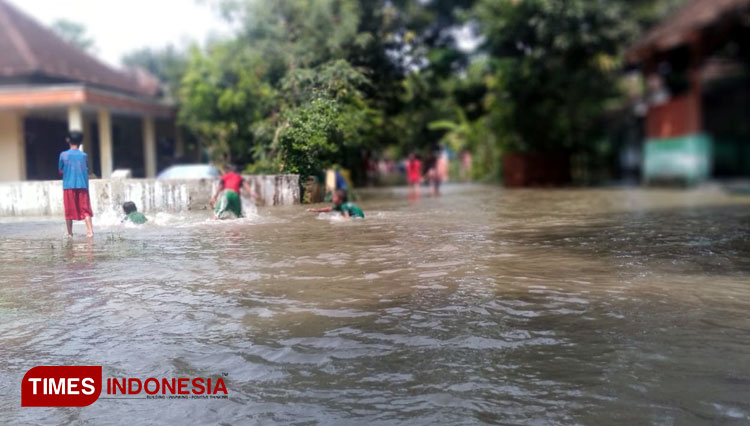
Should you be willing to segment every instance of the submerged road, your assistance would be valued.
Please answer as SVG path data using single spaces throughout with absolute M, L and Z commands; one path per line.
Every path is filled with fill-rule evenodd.
M 508 190 L 482 186 L 448 186 L 443 197 L 408 201 L 405 188 L 365 191 L 361 205 L 368 219 L 348 222 L 331 216 L 306 213 L 301 206 L 266 209 L 237 222 L 209 222 L 201 213 L 152 215 L 144 227 L 122 226 L 115 214 L 95 217 L 96 238 L 87 242 L 80 224 L 73 240 L 64 239 L 64 223 L 56 218 L 0 219 L 0 423 L 10 425 L 43 424 L 386 424 L 559 424 L 748 425 L 750 416 L 750 198 L 711 190 Z M 23 374 L 35 365 L 102 365 L 104 377 L 200 377 L 226 380 L 228 400 L 99 400 L 87 408 L 20 408 L 20 388 Z

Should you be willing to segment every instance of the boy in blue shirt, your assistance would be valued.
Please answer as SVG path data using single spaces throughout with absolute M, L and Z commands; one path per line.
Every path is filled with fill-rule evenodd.
M 93 237 L 92 219 L 93 215 L 88 190 L 88 170 L 87 155 L 79 149 L 84 135 L 79 131 L 70 131 L 66 139 L 70 149 L 59 154 L 58 169 L 63 179 L 63 199 L 68 236 L 72 236 L 72 220 L 84 220 L 87 228 L 87 237 Z

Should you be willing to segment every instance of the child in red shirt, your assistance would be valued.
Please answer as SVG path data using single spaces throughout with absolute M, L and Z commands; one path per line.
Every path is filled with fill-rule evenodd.
M 422 178 L 422 162 L 418 159 L 414 153 L 410 153 L 406 165 L 406 173 L 407 179 L 409 186 L 409 194 L 410 198 L 418 197 L 419 193 L 419 185 Z
M 257 198 L 249 185 L 240 174 L 238 174 L 233 166 L 228 166 L 227 171 L 221 178 L 220 184 L 210 202 L 211 206 L 215 206 L 214 219 L 223 219 L 228 218 L 227 213 L 231 212 L 237 218 L 242 218 L 242 205 L 240 195 L 241 188 L 244 188 L 252 198 Z

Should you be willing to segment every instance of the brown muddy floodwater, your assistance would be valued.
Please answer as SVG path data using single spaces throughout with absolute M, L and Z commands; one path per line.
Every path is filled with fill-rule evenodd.
M 79 223 L 73 241 L 63 239 L 63 223 L 57 218 L 0 221 L 0 424 L 48 424 L 135 425 L 146 424 L 410 424 L 748 425 L 750 421 L 750 197 L 729 195 L 717 190 L 509 190 L 478 186 L 449 186 L 443 198 L 409 202 L 403 189 L 364 191 L 366 220 L 347 222 L 304 212 L 304 207 L 262 209 L 257 216 L 231 223 L 210 223 L 199 213 L 182 216 L 158 215 L 142 228 L 119 226 L 113 215 L 95 218 L 98 232 L 93 242 L 86 241 Z M 20 408 L 20 384 L 25 371 L 36 365 L 103 365 L 103 377 L 226 377 L 229 400 L 100 400 L 86 408 Z

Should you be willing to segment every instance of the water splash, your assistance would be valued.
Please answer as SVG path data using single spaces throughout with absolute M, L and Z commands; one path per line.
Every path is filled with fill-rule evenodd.
M 128 229 L 139 229 L 143 228 L 148 229 L 155 227 L 164 227 L 187 228 L 206 225 L 220 226 L 230 224 L 250 224 L 263 223 L 268 219 L 259 215 L 257 206 L 248 199 L 242 198 L 243 217 L 238 219 L 214 220 L 212 211 L 208 210 L 202 210 L 191 212 L 181 212 L 177 213 L 163 212 L 145 212 L 148 222 L 142 225 L 137 225 L 127 221 L 123 221 L 125 214 L 120 210 L 111 209 L 97 214 L 94 218 L 95 227 L 105 230 L 109 230 L 121 228 Z

